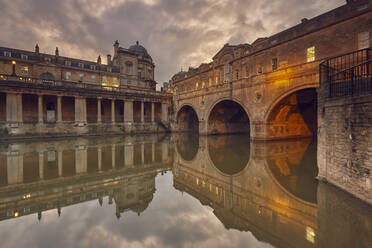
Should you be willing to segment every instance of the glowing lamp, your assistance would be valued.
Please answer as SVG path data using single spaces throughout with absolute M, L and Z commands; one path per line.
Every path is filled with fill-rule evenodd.
M 18 217 L 19 216 L 19 212 L 17 211 L 15 212 L 14 213 L 14 217 Z
M 12 61 L 12 64 L 15 65 L 16 65 L 16 61 Z

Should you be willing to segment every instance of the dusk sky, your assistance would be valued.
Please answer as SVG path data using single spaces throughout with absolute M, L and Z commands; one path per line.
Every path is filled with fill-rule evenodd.
M 0 7 L 1 11 L 0 20 L 1 25 L 0 46 L 30 50 L 34 49 L 35 43 L 39 43 L 41 52 L 53 54 L 57 45 L 61 55 L 95 61 L 99 53 L 106 60 L 106 54 L 113 53 L 113 42 L 118 39 L 121 47 L 128 47 L 138 41 L 145 46 L 156 64 L 155 79 L 159 83 L 169 80 L 171 76 L 182 69 L 186 70 L 190 66 L 197 66 L 201 63 L 209 61 L 225 43 L 235 44 L 244 43 L 251 43 L 259 37 L 269 36 L 299 23 L 302 18 L 311 18 L 344 4 L 346 0 L 263 0 L 257 1 L 245 0 L 109 0 L 0 0 Z

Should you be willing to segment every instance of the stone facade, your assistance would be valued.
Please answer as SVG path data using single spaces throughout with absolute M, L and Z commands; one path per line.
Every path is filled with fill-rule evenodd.
M 184 131 L 177 117 L 183 107 L 188 106 L 194 110 L 197 117 L 198 129 L 200 134 L 208 134 L 215 133 L 210 127 L 221 126 L 217 133 L 227 133 L 226 125 L 213 125 L 210 120 L 216 105 L 223 101 L 231 101 L 237 103 L 244 111 L 250 122 L 249 127 L 252 139 L 278 139 L 311 136 L 316 135 L 316 95 L 315 90 L 319 85 L 319 63 L 330 57 L 368 47 L 371 42 L 372 34 L 371 18 L 372 14 L 371 1 L 364 0 L 350 1 L 345 5 L 309 20 L 305 19 L 298 25 L 267 38 L 260 38 L 251 44 L 233 45 L 227 44 L 213 57 L 213 61 L 174 75 L 171 80 L 174 92 L 173 100 L 174 104 L 172 127 L 173 131 Z M 310 96 L 307 102 L 313 105 L 303 102 L 302 107 L 308 105 L 309 109 L 301 109 L 301 104 L 299 100 L 304 99 L 304 92 L 306 97 Z M 236 123 L 236 119 L 231 119 L 227 116 L 223 116 L 228 122 Z M 302 114 L 312 112 L 312 121 Z M 224 112 L 232 112 L 231 108 L 225 105 Z

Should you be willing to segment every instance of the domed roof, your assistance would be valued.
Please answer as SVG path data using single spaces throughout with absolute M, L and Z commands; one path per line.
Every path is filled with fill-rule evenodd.
M 141 45 L 140 46 L 138 40 L 135 45 L 130 46 L 129 50 L 136 53 L 139 53 L 147 55 L 148 54 L 146 49 Z

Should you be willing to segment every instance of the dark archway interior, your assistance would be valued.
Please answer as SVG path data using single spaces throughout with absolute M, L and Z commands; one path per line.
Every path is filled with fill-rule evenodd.
M 212 110 L 209 117 L 208 124 L 208 134 L 224 134 L 245 133 L 250 133 L 250 123 L 249 118 L 242 106 L 235 102 L 230 100 L 224 100 L 217 104 Z
M 177 127 L 178 131 L 185 132 L 190 132 L 199 133 L 199 122 L 198 117 L 195 111 L 192 107 L 188 106 L 183 106 L 179 111 L 177 115 Z
M 311 88 L 298 91 L 288 96 L 279 102 L 273 109 L 268 117 L 267 130 L 267 137 L 273 139 L 316 136 L 317 132 L 317 94 L 315 88 Z
M 176 142 L 177 150 L 182 159 L 186 161 L 192 161 L 196 156 L 198 152 L 199 146 L 199 136 L 197 135 L 179 134 L 178 136 L 177 134 Z
M 221 172 L 228 175 L 233 175 L 238 173 L 242 171 L 247 165 L 249 161 L 250 157 L 250 139 L 249 135 L 230 135 L 228 136 L 209 136 L 207 141 L 208 143 L 208 149 L 209 155 L 215 167 Z

